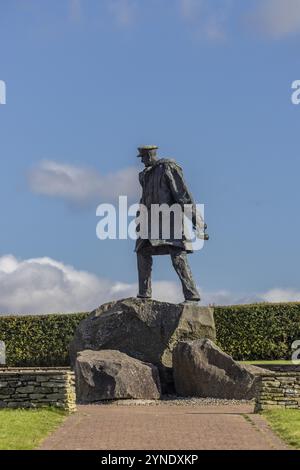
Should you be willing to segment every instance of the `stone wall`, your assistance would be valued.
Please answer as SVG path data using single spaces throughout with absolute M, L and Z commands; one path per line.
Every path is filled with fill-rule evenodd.
M 300 372 L 298 368 L 297 371 L 285 372 L 273 372 L 269 375 L 263 376 L 259 378 L 255 408 L 256 412 L 269 409 L 284 408 L 300 409 Z
M 0 408 L 30 408 L 50 406 L 50 405 L 64 409 L 71 412 L 76 410 L 75 382 L 74 373 L 68 368 L 0 368 Z

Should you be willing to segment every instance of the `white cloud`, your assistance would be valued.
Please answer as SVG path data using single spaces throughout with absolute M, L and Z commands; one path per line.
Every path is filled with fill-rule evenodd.
M 205 304 L 226 305 L 242 304 L 257 303 L 265 302 L 269 303 L 292 302 L 300 302 L 300 290 L 290 289 L 286 288 L 286 289 L 275 288 L 264 292 L 246 294 L 242 293 L 235 293 L 228 291 L 224 290 L 212 292 L 203 292 L 202 299 Z
M 33 168 L 29 173 L 28 179 L 31 190 L 36 193 L 66 200 L 66 201 L 80 205 L 86 205 L 91 203 L 112 202 L 116 201 L 119 195 L 127 195 L 128 199 L 134 202 L 138 200 L 139 191 L 138 174 L 138 170 L 134 167 L 121 170 L 117 172 L 104 175 L 93 169 L 60 163 L 53 161 L 46 160 L 39 163 L 37 167 Z
M 209 292 L 204 292 L 204 291 L 200 289 L 201 296 L 202 302 L 205 305 L 226 305 L 242 303 L 244 302 L 240 302 L 241 298 L 241 296 L 237 295 L 235 295 L 231 292 L 226 290 L 222 290 Z
M 300 291 L 298 291 L 294 289 L 284 289 L 276 288 L 270 290 L 261 295 L 263 301 L 270 302 L 296 302 L 300 301 Z
M 114 283 L 84 271 L 78 271 L 72 267 L 47 257 L 19 261 L 11 255 L 0 258 L 0 313 L 33 313 L 70 312 L 91 310 L 100 304 L 117 296 L 126 296 L 131 293 L 132 286 L 124 286 L 114 293 Z
M 265 34 L 276 39 L 278 39 L 293 34 L 300 33 L 300 0 L 261 0 L 257 9 L 250 18 L 255 27 Z
M 18 260 L 12 255 L 0 256 L 0 313 L 33 314 L 59 312 L 63 313 L 70 312 L 89 311 L 110 300 L 136 296 L 138 287 L 136 283 L 123 283 L 99 277 L 86 271 L 80 271 L 71 266 L 47 257 L 23 260 Z M 173 282 L 164 281 L 153 283 L 153 294 L 154 298 L 176 302 L 182 301 L 182 296 L 180 286 Z
M 138 288 L 136 283 L 124 283 L 103 278 L 85 271 L 77 270 L 73 267 L 47 257 L 23 260 L 18 260 L 12 255 L 0 256 L 0 314 L 40 314 L 57 312 L 61 313 L 85 311 L 90 311 L 107 301 L 136 296 Z M 235 304 L 255 302 L 275 302 L 300 301 L 300 291 L 289 289 L 274 289 L 260 294 L 253 294 L 248 296 L 235 294 L 225 290 L 210 292 L 201 292 L 202 298 L 202 305 L 214 304 L 219 305 Z M 162 281 L 153 282 L 153 298 L 164 301 L 177 303 L 183 300 L 180 282 Z

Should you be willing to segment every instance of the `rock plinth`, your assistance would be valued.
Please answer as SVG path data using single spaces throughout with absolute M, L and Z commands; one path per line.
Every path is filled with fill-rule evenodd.
M 123 300 L 109 302 L 95 310 L 79 324 L 70 347 L 71 362 L 74 367 L 78 352 L 89 349 L 94 351 L 107 350 L 117 350 L 141 361 L 153 364 L 158 367 L 164 393 L 172 390 L 172 352 L 177 343 L 184 340 L 195 340 L 201 338 L 208 338 L 214 341 L 216 335 L 212 308 L 202 307 L 197 304 L 174 304 L 152 300 L 145 300 L 134 298 L 128 298 Z
M 189 396 L 206 397 L 224 399 L 250 399 L 255 398 L 259 373 L 264 372 L 255 367 L 249 368 L 243 366 L 235 361 L 227 354 L 220 349 L 211 341 L 207 339 L 201 339 L 194 341 L 187 341 L 178 343 L 174 349 L 173 354 L 173 368 L 175 387 L 177 393 L 181 396 Z
M 102 400 L 125 399 L 159 399 L 161 394 L 159 375 L 156 367 L 128 356 L 126 354 L 113 350 L 108 350 L 96 351 L 86 350 L 79 353 L 77 358 L 75 367 L 76 389 L 77 400 L 82 403 L 90 403 Z

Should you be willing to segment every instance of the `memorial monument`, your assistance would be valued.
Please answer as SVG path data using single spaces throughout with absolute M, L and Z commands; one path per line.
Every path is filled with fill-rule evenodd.
M 71 363 L 75 369 L 77 398 L 81 402 L 94 402 L 100 400 L 127 398 L 158 399 L 161 394 L 173 394 L 230 398 L 253 397 L 256 385 L 256 377 L 215 346 L 216 334 L 213 308 L 198 305 L 200 297 L 187 260 L 187 254 L 193 252 L 182 223 L 182 208 L 191 207 L 190 216 L 194 230 L 205 240 L 209 238 L 205 232 L 206 226 L 197 213 L 193 199 L 184 181 L 182 169 L 174 160 L 157 158 L 157 146 L 142 146 L 137 150 L 145 168 L 139 175 L 142 192 L 137 219 L 137 234 L 136 247 L 139 283 L 138 296 L 109 302 L 100 306 L 79 324 L 70 346 Z M 151 279 L 152 257 L 156 255 L 169 255 L 181 282 L 185 301 L 180 304 L 152 300 Z M 166 221 L 163 215 L 155 219 L 151 208 L 162 205 L 166 208 Z M 179 209 L 179 221 L 169 215 L 175 204 Z M 169 225 L 166 237 L 163 224 L 167 221 Z
M 193 199 L 184 180 L 181 167 L 172 159 L 157 159 L 157 146 L 146 145 L 138 148 L 140 158 L 145 168 L 139 175 L 139 179 L 142 189 L 142 196 L 140 202 L 147 211 L 147 235 L 143 238 L 137 238 L 136 247 L 139 283 L 139 290 L 138 297 L 145 299 L 152 297 L 151 281 L 152 261 L 152 255 L 170 255 L 173 266 L 181 282 L 185 300 L 189 302 L 198 302 L 200 297 L 187 260 L 187 253 L 193 253 L 192 245 L 187 241 L 183 228 L 183 217 L 180 221 L 181 225 L 177 238 L 174 233 L 174 219 L 163 220 L 165 212 L 162 212 L 162 219 L 153 220 L 151 208 L 154 205 L 170 208 L 177 204 L 182 211 L 187 204 L 194 208 L 192 212 L 193 224 L 194 229 L 197 230 L 197 216 Z M 167 239 L 163 237 L 162 230 L 164 222 L 169 223 L 169 235 Z M 156 238 L 152 237 L 155 228 L 157 233 Z M 170 215 L 168 209 L 165 214 Z

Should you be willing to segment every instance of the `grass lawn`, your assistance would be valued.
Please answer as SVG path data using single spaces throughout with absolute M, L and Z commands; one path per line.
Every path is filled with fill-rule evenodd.
M 264 411 L 263 415 L 267 420 L 271 426 L 274 431 L 287 443 L 297 449 L 300 449 L 300 410 L 287 409 L 277 410 Z
M 64 419 L 67 414 L 65 411 L 49 408 L 41 409 L 30 410 L 20 409 L 12 410 L 8 409 L 0 410 L 0 450 L 28 450 L 36 448 L 44 437 L 56 428 Z

